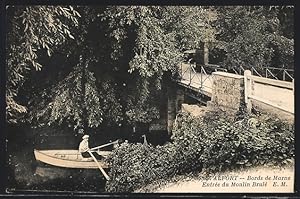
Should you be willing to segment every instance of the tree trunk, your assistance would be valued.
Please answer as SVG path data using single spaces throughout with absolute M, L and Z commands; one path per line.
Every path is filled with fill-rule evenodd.
M 85 133 L 87 132 L 88 128 L 88 124 L 86 119 L 87 117 L 86 100 L 86 91 L 85 87 L 86 81 L 86 68 L 88 64 L 88 62 L 86 58 L 81 56 L 80 59 L 82 72 L 81 87 L 82 89 L 81 100 L 82 116 L 81 114 L 83 128 Z

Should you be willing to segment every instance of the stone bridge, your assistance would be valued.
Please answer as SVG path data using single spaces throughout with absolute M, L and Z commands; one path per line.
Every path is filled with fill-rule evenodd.
M 170 133 L 177 113 L 182 109 L 182 104 L 187 102 L 188 98 L 193 99 L 194 103 L 206 105 L 209 110 L 220 110 L 226 113 L 230 118 L 234 118 L 239 111 L 243 109 L 249 112 L 254 110 L 274 115 L 290 123 L 294 123 L 294 81 L 286 81 L 267 78 L 252 74 L 250 70 L 245 70 L 243 75 L 235 74 L 227 72 L 217 67 L 212 71 L 208 71 L 201 67 L 196 68 L 196 65 L 182 63 L 180 66 L 180 77 L 176 81 L 177 86 L 168 88 L 166 106 L 167 112 L 163 114 L 162 118 L 150 125 L 150 130 L 166 130 Z
M 184 94 L 192 97 L 201 102 L 203 98 L 208 97 L 207 104 L 210 108 L 216 109 L 220 109 L 226 112 L 230 115 L 234 115 L 240 110 L 243 105 L 247 106 L 249 112 L 253 108 L 258 110 L 276 115 L 284 119 L 293 120 L 294 116 L 294 81 L 285 81 L 267 78 L 251 74 L 251 70 L 245 70 L 243 75 L 234 74 L 218 70 L 217 66 L 215 72 L 209 73 L 205 71 L 203 67 L 197 70 L 195 65 L 182 63 L 181 66 L 181 78 L 177 80 L 179 86 L 184 90 Z

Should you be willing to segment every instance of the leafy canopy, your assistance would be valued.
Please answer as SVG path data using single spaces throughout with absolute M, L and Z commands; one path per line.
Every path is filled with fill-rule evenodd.
M 256 67 L 257 71 L 268 66 L 278 67 L 293 68 L 294 44 L 293 36 L 292 38 L 290 32 L 293 32 L 293 22 L 289 21 L 290 26 L 284 24 L 286 20 L 283 16 L 293 12 L 293 8 L 291 7 L 254 6 L 227 6 L 225 7 L 218 7 L 219 18 L 216 22 L 216 27 L 219 31 L 217 38 L 217 47 L 225 51 L 224 65 L 227 67 L 243 66 L 245 68 Z M 292 19 L 291 15 L 288 19 Z
M 60 85 L 53 88 L 47 100 L 37 105 L 33 105 L 32 119 L 47 121 L 51 123 L 67 121 L 76 128 L 80 126 L 96 127 L 103 123 L 114 123 L 118 125 L 123 121 L 130 124 L 137 123 L 148 123 L 159 117 L 159 97 L 164 94 L 162 90 L 163 77 L 167 74 L 168 78 L 176 75 L 178 65 L 182 59 L 182 51 L 186 48 L 196 47 L 207 34 L 209 23 L 212 19 L 207 17 L 206 13 L 213 13 L 213 10 L 197 7 L 141 6 L 110 6 L 108 7 L 82 7 L 78 8 L 81 16 L 76 33 L 76 42 L 68 42 L 68 51 L 61 51 L 76 61 L 81 55 L 84 63 L 90 60 L 86 67 L 85 75 L 79 78 L 85 79 L 83 84 L 77 84 L 82 87 L 75 95 L 69 89 L 76 87 L 70 77 L 80 73 L 76 72 L 76 67 L 71 67 L 69 75 L 67 74 L 56 84 Z M 93 83 L 90 88 L 93 94 L 88 97 L 82 91 L 89 78 Z M 96 99 L 91 103 L 82 107 L 77 106 L 78 101 Z M 191 42 L 191 35 L 197 40 Z M 94 74 L 91 79 L 90 71 Z M 41 101 L 36 98 L 32 101 Z M 100 114 L 94 114 L 94 110 Z M 69 105 L 64 106 L 65 102 Z
M 67 7 L 59 6 L 31 6 L 29 7 L 17 6 L 15 7 L 8 7 L 7 11 L 8 15 L 7 52 L 7 82 L 6 101 L 7 105 L 6 109 L 7 113 L 7 120 L 10 122 L 16 122 L 18 114 L 26 112 L 26 107 L 15 101 L 18 94 L 19 89 L 23 84 L 30 70 L 34 69 L 38 71 L 41 70 L 42 66 L 38 61 L 38 53 L 44 49 L 50 57 L 55 48 L 65 42 L 69 38 L 74 39 L 74 37 L 70 31 L 70 27 L 79 25 L 77 18 L 80 17 L 79 13 L 71 6 Z
M 162 95 L 166 95 L 164 84 L 178 73 L 178 66 L 182 59 L 182 52 L 187 49 L 197 48 L 204 41 L 214 44 L 225 51 L 225 63 L 228 67 L 237 65 L 262 67 L 274 63 L 274 58 L 278 57 L 278 63 L 292 63 L 293 53 L 293 35 L 288 34 L 291 27 L 281 25 L 290 17 L 283 17 L 289 10 L 274 9 L 269 7 L 247 7 L 243 6 L 227 7 L 173 6 L 137 6 L 77 7 L 75 12 L 74 7 L 50 6 L 34 6 L 30 7 L 9 7 L 8 51 L 7 106 L 8 121 L 16 121 L 18 114 L 26 111 L 26 107 L 30 101 L 30 118 L 45 124 L 61 124 L 65 122 L 74 127 L 85 126 L 94 128 L 104 123 L 120 125 L 121 121 L 131 124 L 139 122 L 148 123 L 159 117 L 159 101 Z M 39 58 L 59 54 L 64 57 L 68 70 L 64 69 L 58 62 L 53 70 L 46 74 L 49 80 L 46 84 L 39 84 L 43 76 L 38 73 L 29 73 L 30 69 L 41 70 L 42 65 Z M 28 101 L 24 100 L 24 106 L 17 103 L 19 90 L 27 90 L 22 86 L 32 76 L 36 77 L 37 81 L 28 87 L 29 96 L 37 96 Z M 51 65 L 44 63 L 44 69 Z
M 158 117 L 159 113 L 158 104 L 154 102 L 159 100 L 162 87 L 163 77 L 169 74 L 174 77 L 178 71 L 178 66 L 182 59 L 182 50 L 189 48 L 196 48 L 201 40 L 214 40 L 214 31 L 210 22 L 216 19 L 214 10 L 202 7 L 168 6 L 111 6 L 106 9 L 103 16 L 106 21 L 108 21 L 111 39 L 113 39 L 113 50 L 110 56 L 114 59 L 119 59 L 125 55 L 130 55 L 131 59 L 128 62 L 128 71 L 134 79 L 133 84 L 133 90 L 129 85 L 126 99 L 125 116 L 130 123 L 139 122 L 147 123 Z M 125 41 L 134 39 L 134 46 L 130 49 Z

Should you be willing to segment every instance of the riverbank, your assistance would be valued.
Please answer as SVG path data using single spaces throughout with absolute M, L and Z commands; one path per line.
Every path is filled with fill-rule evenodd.
M 144 192 L 149 193 L 229 193 L 227 192 L 236 193 L 248 193 L 252 192 L 261 193 L 291 193 L 294 189 L 294 164 L 293 162 L 288 165 L 283 167 L 267 166 L 262 166 L 246 168 L 233 171 L 221 172 L 210 174 L 204 171 L 192 174 L 176 176 L 171 179 L 155 182 L 144 188 L 134 191 L 140 193 Z

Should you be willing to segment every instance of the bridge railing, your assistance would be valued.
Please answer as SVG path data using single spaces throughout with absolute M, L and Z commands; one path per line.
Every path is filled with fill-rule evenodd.
M 252 103 L 253 101 L 262 103 L 284 111 L 290 113 L 294 114 L 294 81 L 290 82 L 279 80 L 271 79 L 263 77 L 259 77 L 252 74 L 250 70 L 245 70 L 244 76 L 245 96 L 245 101 L 247 105 L 248 109 L 251 109 Z
M 181 77 L 186 76 L 186 73 L 189 73 L 189 76 L 190 84 L 195 80 L 195 82 L 199 82 L 201 84 L 200 88 L 204 86 L 203 81 L 202 74 L 206 76 L 206 75 L 211 74 L 211 72 L 217 71 L 232 72 L 239 75 L 243 75 L 245 70 L 250 70 L 252 74 L 253 75 L 266 78 L 279 80 L 288 81 L 293 81 L 294 79 L 294 70 L 292 69 L 285 68 L 284 65 L 280 68 L 272 67 L 260 67 L 262 68 L 254 67 L 246 68 L 242 66 L 238 66 L 234 67 L 229 70 L 220 67 L 220 65 L 210 64 L 199 66 L 198 66 L 194 63 L 187 63 L 185 64 L 189 66 L 184 69 L 186 70 L 181 70 Z M 196 73 L 201 73 L 200 77 L 197 77 Z M 214 69 L 214 71 L 209 72 L 207 71 L 212 69 Z M 183 64 L 181 62 L 181 69 Z
M 265 67 L 258 69 L 254 67 L 251 67 L 248 69 L 247 70 L 250 70 L 252 74 L 257 76 L 262 77 L 279 80 L 288 81 L 293 81 L 294 79 L 294 70 L 292 69 L 288 69 L 283 67 L 281 68 L 269 67 Z M 231 69 L 235 72 L 235 74 L 243 75 L 245 70 L 246 70 L 243 66 L 238 66 Z
M 181 63 L 180 78 L 185 81 L 185 83 L 191 86 L 200 90 L 204 90 L 210 92 L 212 91 L 213 77 L 212 72 L 221 71 L 227 72 L 226 71 L 228 70 L 219 67 L 218 65 L 208 64 L 210 65 L 198 65 L 198 66 L 194 63 Z

